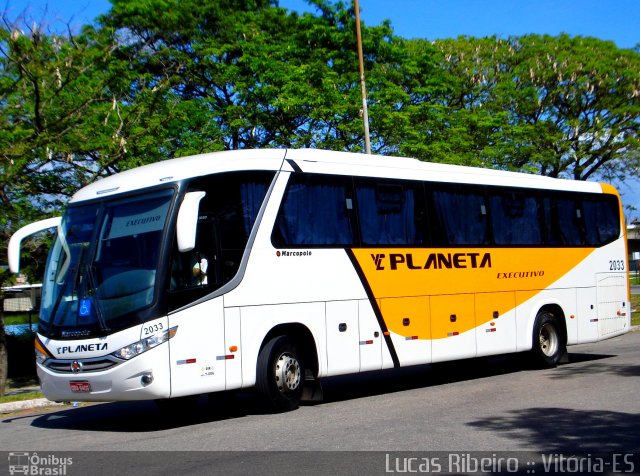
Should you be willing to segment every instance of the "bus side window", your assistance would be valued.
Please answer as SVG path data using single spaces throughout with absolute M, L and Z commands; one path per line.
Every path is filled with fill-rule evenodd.
M 272 241 L 276 247 L 292 246 L 350 246 L 354 244 L 354 227 L 352 221 L 352 213 L 353 203 L 350 180 L 344 177 L 337 176 L 302 174 L 293 174 L 290 178 L 275 224 L 272 237 Z
M 544 200 L 544 212 L 547 234 L 546 239 L 546 243 L 550 245 L 561 246 L 579 246 L 584 244 L 583 234 L 581 222 L 581 217 L 582 213 L 576 198 L 571 194 L 558 194 Z
M 424 240 L 423 231 L 425 214 L 422 187 L 411 182 L 393 181 L 384 181 L 377 179 L 356 179 L 356 194 L 358 206 L 358 215 L 363 245 L 422 245 Z
M 441 186 L 434 186 L 431 195 L 433 202 L 432 206 L 433 214 L 433 225 L 432 233 L 434 246 L 463 245 L 489 245 L 489 237 L 487 219 L 487 210 L 484 191 L 482 187 L 463 185 L 446 184 Z
M 541 225 L 540 206 L 535 192 L 524 190 L 494 190 L 489 187 L 489 198 L 493 236 L 495 244 L 500 245 L 543 245 L 543 237 Z
M 584 214 L 585 228 L 587 244 L 595 246 L 601 246 L 614 240 L 620 235 L 619 205 L 618 200 L 614 195 L 597 195 L 596 197 L 590 198 L 585 198 L 582 203 Z

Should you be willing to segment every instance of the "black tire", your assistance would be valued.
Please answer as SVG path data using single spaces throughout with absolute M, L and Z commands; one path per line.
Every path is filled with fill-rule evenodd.
M 259 353 L 257 365 L 256 388 L 272 411 L 278 413 L 290 411 L 297 409 L 299 405 L 303 389 L 305 370 L 299 352 L 287 336 L 278 336 L 268 341 Z
M 538 313 L 535 321 L 533 331 L 533 345 L 531 353 L 536 366 L 543 368 L 552 368 L 557 366 L 566 350 L 566 342 L 562 328 L 554 314 L 548 311 L 542 311 Z

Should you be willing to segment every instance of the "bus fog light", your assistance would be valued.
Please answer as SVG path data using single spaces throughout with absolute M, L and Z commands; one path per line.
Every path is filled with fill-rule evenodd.
M 142 385 L 146 386 L 152 383 L 154 379 L 153 376 L 151 372 L 145 374 L 141 377 L 141 381 Z

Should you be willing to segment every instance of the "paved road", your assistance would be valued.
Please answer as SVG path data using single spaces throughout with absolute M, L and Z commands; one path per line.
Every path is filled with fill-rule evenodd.
M 640 455 L 640 363 L 640 332 L 636 331 L 605 342 L 570 347 L 570 363 L 548 370 L 531 370 L 515 356 L 481 359 L 325 380 L 325 403 L 303 405 L 298 411 L 277 415 L 264 414 L 251 394 L 240 394 L 230 407 L 202 399 L 192 412 L 184 411 L 169 415 L 156 409 L 154 403 L 111 403 L 64 409 L 5 416 L 0 422 L 0 447 L 8 451 L 33 452 L 84 450 L 100 450 L 108 453 L 89 453 L 91 460 L 112 469 L 115 461 L 145 461 L 135 474 L 159 474 L 181 468 L 186 475 L 225 472 L 235 474 L 259 469 L 261 473 L 299 474 L 306 463 L 317 475 L 335 470 L 330 465 L 338 461 L 344 474 L 362 473 L 363 467 L 384 470 L 386 453 L 280 453 L 276 451 L 444 451 L 518 451 L 598 453 L 633 452 Z M 153 458 L 135 453 L 118 453 L 115 459 L 110 451 L 169 450 L 222 451 L 210 453 L 180 453 L 174 457 L 156 454 Z M 229 451 L 267 451 L 271 453 L 229 453 Z
M 631 294 L 640 294 L 640 285 L 631 285 Z

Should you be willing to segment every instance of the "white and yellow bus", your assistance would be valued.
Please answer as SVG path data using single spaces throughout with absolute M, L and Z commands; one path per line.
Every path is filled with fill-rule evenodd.
M 9 244 L 10 266 L 17 271 L 21 238 L 37 230 L 57 225 L 57 237 L 48 258 L 36 344 L 37 367 L 44 394 L 51 400 L 94 401 L 161 399 L 255 387 L 277 412 L 297 408 L 304 388 L 313 388 L 321 377 L 499 354 L 529 351 L 544 366 L 555 366 L 565 354 L 567 345 L 597 341 L 626 333 L 630 327 L 629 289 L 625 231 L 619 196 L 611 186 L 530 175 L 422 162 L 413 159 L 310 150 L 249 150 L 214 153 L 165 161 L 108 177 L 76 192 L 63 217 L 33 224 L 16 233 Z

